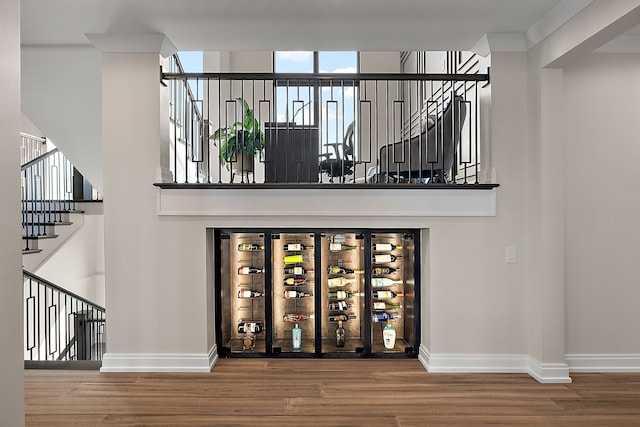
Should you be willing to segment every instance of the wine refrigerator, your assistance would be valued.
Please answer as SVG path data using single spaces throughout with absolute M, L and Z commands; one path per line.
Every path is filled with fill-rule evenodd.
M 304 229 L 235 230 L 219 229 L 215 234 L 216 333 L 218 352 L 221 357 L 417 357 L 420 341 L 420 247 L 418 230 L 374 229 L 348 230 L 338 229 L 328 230 Z

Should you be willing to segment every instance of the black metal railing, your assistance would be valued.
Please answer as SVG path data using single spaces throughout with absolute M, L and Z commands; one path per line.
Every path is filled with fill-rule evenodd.
M 174 125 L 172 136 L 171 167 L 176 184 L 310 183 L 327 184 L 338 183 L 389 184 L 402 183 L 477 184 L 480 167 L 480 122 L 479 93 L 488 83 L 488 74 L 325 74 L 237 73 L 164 73 L 163 79 L 172 83 L 172 88 L 185 87 L 180 93 L 174 88 L 172 109 L 176 115 L 182 114 L 183 130 Z
M 76 201 L 89 199 L 100 200 L 100 195 L 75 168 L 71 162 L 55 147 L 54 149 L 24 164 L 21 169 L 22 210 L 23 250 L 28 252 L 36 246 L 35 241 L 40 238 L 49 237 L 54 234 L 53 228 L 56 224 L 69 223 L 68 214 L 76 210 Z
M 201 145 L 192 143 L 206 137 L 205 132 L 205 122 L 203 116 L 203 101 L 201 96 L 197 96 L 202 88 L 198 80 L 193 81 L 175 79 L 170 81 L 171 100 L 170 111 L 171 129 L 170 134 L 173 142 L 171 146 L 171 167 L 174 177 L 182 173 L 186 180 L 199 182 L 203 171 L 202 158 L 203 153 L 198 151 Z M 173 54 L 170 61 L 170 74 L 180 75 L 185 73 L 178 55 Z
M 73 196 L 73 165 L 58 149 L 54 149 L 22 166 L 22 226 L 25 245 L 24 250 L 31 250 L 32 239 L 45 237 L 51 233 L 51 226 L 68 221 L 66 214 L 75 210 L 75 204 Z
M 29 272 L 23 270 L 24 292 L 25 303 L 24 310 L 24 316 L 25 334 L 24 339 L 25 347 L 24 354 L 25 360 L 36 361 L 97 360 L 101 360 L 106 349 L 105 328 L 105 309 L 98 305 Z

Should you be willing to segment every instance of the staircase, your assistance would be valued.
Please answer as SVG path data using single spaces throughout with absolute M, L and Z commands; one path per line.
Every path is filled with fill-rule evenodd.
M 74 367 L 68 363 L 74 361 L 100 361 L 106 349 L 105 328 L 106 317 L 104 308 L 44 279 L 26 271 L 23 272 L 25 307 L 25 347 L 24 354 L 26 367 L 45 367 L 58 366 L 63 361 L 66 368 Z M 85 362 L 82 367 L 91 367 Z M 92 366 L 99 367 L 99 364 Z
M 104 330 L 105 320 L 105 308 L 30 272 L 38 270 L 84 223 L 84 211 L 77 208 L 77 200 L 84 200 L 86 195 L 97 195 L 64 155 L 58 149 L 46 150 L 46 139 L 23 134 L 21 143 L 23 163 L 22 170 L 22 244 L 25 306 L 25 366 L 30 367 L 40 367 L 43 362 L 47 368 L 56 367 L 61 363 L 68 369 L 70 361 L 88 360 L 101 361 L 105 348 Z M 96 367 L 83 362 L 82 367 Z

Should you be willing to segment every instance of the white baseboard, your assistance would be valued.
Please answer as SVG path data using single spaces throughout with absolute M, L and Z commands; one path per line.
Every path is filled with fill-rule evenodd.
M 214 344 L 209 353 L 209 371 L 211 371 L 218 360 L 217 347 L 218 346 Z
M 196 373 L 209 372 L 218 360 L 217 347 L 214 345 L 208 354 L 120 354 L 106 353 L 103 358 L 101 372 L 192 372 Z
M 567 364 L 542 364 L 528 355 L 518 354 L 432 354 L 421 344 L 418 359 L 429 372 L 466 373 L 527 373 L 541 383 L 571 383 Z
M 568 354 L 564 356 L 571 372 L 640 372 L 640 354 Z
M 481 373 L 527 373 L 526 356 L 515 354 L 496 355 L 490 354 L 432 354 L 421 344 L 419 352 L 419 359 L 429 372 L 447 372 L 451 373 L 456 372 Z
M 541 363 L 536 359 L 527 355 L 528 373 L 534 378 L 541 383 L 571 383 L 572 379 L 569 375 L 569 366 L 565 363 Z

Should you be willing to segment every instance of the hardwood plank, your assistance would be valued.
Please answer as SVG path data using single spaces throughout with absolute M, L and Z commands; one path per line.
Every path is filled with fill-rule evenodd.
M 381 427 L 396 426 L 396 418 L 391 416 L 383 417 L 373 417 L 369 416 L 361 417 L 334 414 L 322 417 L 310 416 L 258 416 L 251 414 L 249 409 L 246 413 L 233 416 L 182 416 L 164 415 L 132 417 L 115 415 L 106 417 L 99 425 L 104 426 L 112 425 L 119 426 L 127 425 L 162 426 L 180 427 L 185 426 L 227 426 L 234 427 L 238 426 L 255 427 L 280 427 L 289 425 L 311 427 L 352 426 Z
M 283 359 L 221 359 L 211 373 L 102 373 L 95 371 L 25 370 L 25 409 L 27 426 L 133 425 L 210 426 L 215 425 L 246 426 L 381 426 L 476 425 L 488 424 L 507 425 L 572 425 L 593 426 L 640 425 L 640 374 L 575 374 L 573 384 L 540 384 L 525 374 L 428 374 L 416 359 L 381 360 L 377 359 Z

